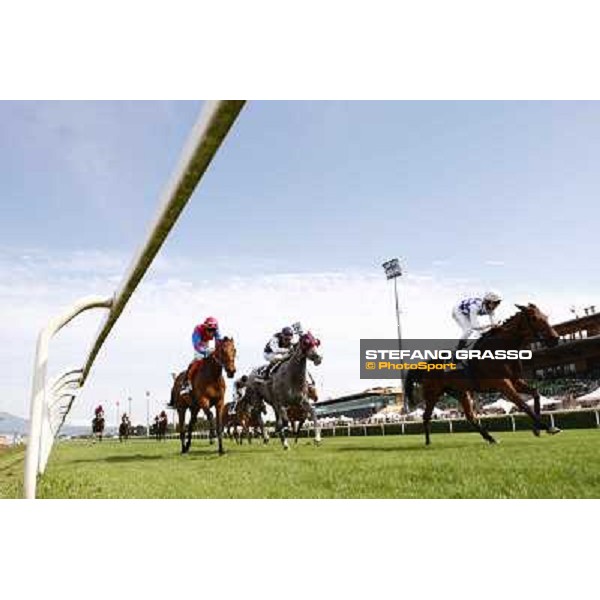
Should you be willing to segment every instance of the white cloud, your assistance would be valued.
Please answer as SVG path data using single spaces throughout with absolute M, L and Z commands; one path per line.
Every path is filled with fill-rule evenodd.
M 131 300 L 98 357 L 85 387 L 72 412 L 71 421 L 87 420 L 95 403 L 102 402 L 109 410 L 109 419 L 114 419 L 115 401 L 133 397 L 135 421 L 145 420 L 145 390 L 151 391 L 152 415 L 167 401 L 170 388 L 170 372 L 185 367 L 192 355 L 190 337 L 193 326 L 210 313 L 220 319 L 224 332 L 235 337 L 238 349 L 238 374 L 262 363 L 262 349 L 269 336 L 284 325 L 299 320 L 321 338 L 324 362 L 313 370 L 323 396 L 337 395 L 377 385 L 377 380 L 359 380 L 359 338 L 395 337 L 396 329 L 393 288 L 379 273 L 352 271 L 341 273 L 291 273 L 215 278 L 199 281 L 183 275 L 185 261 L 163 259 L 162 267 L 155 269 Z M 0 262 L 0 326 L 5 335 L 0 357 L 3 372 L 0 409 L 25 416 L 28 411 L 31 372 L 36 336 L 41 326 L 79 297 L 92 293 L 110 293 L 115 289 L 114 270 L 124 264 L 120 257 L 96 253 L 83 257 L 47 257 L 36 262 L 33 258 Z M 404 337 L 454 337 L 457 332 L 449 313 L 457 298 L 482 291 L 481 282 L 411 274 L 399 280 Z M 100 324 L 101 310 L 81 315 L 52 341 L 49 375 L 63 370 L 66 366 L 81 365 Z M 502 305 L 502 318 L 512 313 L 511 302 L 536 301 L 554 317 L 568 317 L 568 306 L 573 302 L 592 303 L 593 299 L 567 295 L 511 297 L 507 291 L 507 302 Z M 168 277 L 168 264 L 177 265 L 177 276 Z M 80 266 L 87 267 L 86 274 L 79 272 Z

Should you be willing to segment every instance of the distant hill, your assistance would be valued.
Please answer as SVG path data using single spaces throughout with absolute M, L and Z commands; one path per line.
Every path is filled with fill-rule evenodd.
M 28 433 L 28 420 L 10 414 L 6 412 L 0 412 L 0 433 L 10 434 L 15 433 L 23 435 Z
M 29 428 L 29 420 L 19 417 L 6 412 L 0 412 L 0 434 L 11 434 L 16 433 L 22 435 L 27 435 Z M 91 427 L 66 425 L 61 429 L 60 433 L 66 435 L 81 435 L 91 433 Z

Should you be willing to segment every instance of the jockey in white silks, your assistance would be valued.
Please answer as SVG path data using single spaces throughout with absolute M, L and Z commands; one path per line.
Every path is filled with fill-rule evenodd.
M 287 326 L 283 328 L 280 332 L 275 333 L 266 345 L 264 349 L 264 358 L 269 363 L 263 375 L 264 379 L 268 377 L 275 366 L 290 357 L 300 339 L 304 332 L 301 322 L 296 322 L 291 327 Z M 307 383 L 314 386 L 314 379 L 307 369 Z
M 480 333 L 488 330 L 497 325 L 495 315 L 495 311 L 502 300 L 500 294 L 494 291 L 489 291 L 482 297 L 474 297 L 461 300 L 454 308 L 451 315 L 463 331 L 459 340 L 458 349 L 464 348 L 470 335 L 475 332 Z M 490 325 L 480 325 L 478 316 L 485 316 L 489 317 Z
M 281 331 L 274 334 L 264 348 L 264 358 L 271 364 L 282 361 L 289 357 L 295 346 L 294 339 L 294 330 L 290 327 L 284 327 Z

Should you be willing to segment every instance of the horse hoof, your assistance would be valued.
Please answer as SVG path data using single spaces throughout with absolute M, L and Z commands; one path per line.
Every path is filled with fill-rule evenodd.
M 536 437 L 540 437 L 540 435 L 541 435 L 539 430 L 537 429 L 533 429 L 533 433 Z
M 321 444 L 322 440 L 318 439 L 320 440 L 315 439 L 313 442 L 315 446 L 320 446 Z
M 494 439 L 496 438 L 492 438 L 488 440 L 487 440 L 490 445 L 496 445 L 500 443 L 499 440 Z
M 562 430 L 560 428 L 554 427 L 550 427 L 547 431 L 548 434 L 553 435 L 560 433 L 561 433 Z

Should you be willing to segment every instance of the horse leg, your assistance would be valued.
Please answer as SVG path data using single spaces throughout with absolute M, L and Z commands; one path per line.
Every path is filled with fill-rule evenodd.
M 186 452 L 189 452 L 191 446 L 192 434 L 197 421 L 197 416 L 199 411 L 199 407 L 194 409 L 193 407 L 189 409 L 191 413 L 190 417 L 190 421 L 188 425 L 187 437 L 186 444 Z
M 535 387 L 530 386 L 524 379 L 517 379 L 514 383 L 514 387 L 519 393 L 523 393 L 528 394 L 532 396 L 534 401 L 534 412 L 538 419 L 541 420 L 541 414 L 540 395 L 538 391 Z M 533 430 L 534 435 L 540 437 L 540 432 L 538 428 L 534 425 Z
M 281 427 L 279 432 L 281 441 L 283 446 L 285 450 L 289 450 L 289 445 L 287 439 L 288 426 L 289 422 L 288 419 L 287 410 L 285 406 L 281 405 L 279 408 L 280 414 Z
M 259 428 L 260 434 L 263 440 L 263 443 L 266 444 L 269 442 L 269 437 L 266 431 L 263 419 L 261 413 L 259 413 L 258 418 Z
M 204 411 L 206 416 L 209 423 L 209 443 L 210 445 L 214 444 L 215 436 L 216 438 L 215 427 L 215 423 L 214 418 L 212 412 L 208 406 Z
M 432 393 L 430 394 L 425 394 L 425 399 L 426 404 L 422 418 L 423 420 L 423 425 L 427 447 L 431 443 L 430 439 L 431 431 L 431 427 L 430 423 L 433 410 L 437 401 L 437 395 Z
M 510 400 L 522 411 L 526 413 L 532 420 L 536 429 L 543 429 L 550 434 L 556 434 L 561 432 L 560 428 L 550 426 L 544 423 L 527 404 L 518 393 L 510 380 L 503 380 L 501 392 Z
M 178 413 L 179 434 L 181 445 L 181 454 L 184 454 L 186 452 L 185 445 L 185 433 L 186 435 L 185 421 L 186 407 L 176 409 Z
M 461 395 L 460 399 L 464 414 L 469 423 L 476 429 L 485 440 L 491 444 L 497 443 L 487 430 L 477 422 L 473 409 L 472 400 L 468 391 L 464 391 Z
M 224 454 L 223 442 L 222 437 L 222 426 L 225 409 L 224 399 L 222 399 L 220 407 L 218 403 L 216 407 L 217 422 L 216 427 L 217 425 L 218 449 L 219 456 Z
M 274 401 L 271 405 L 275 413 L 276 419 L 276 431 L 280 438 L 281 443 L 286 451 L 289 447 L 286 438 L 284 429 L 284 423 L 287 422 L 287 412 L 285 415 L 285 422 L 284 419 L 284 414 L 283 416 L 284 407 Z
M 321 429 L 319 425 L 315 409 L 312 403 L 311 403 L 306 400 L 304 400 L 303 404 L 308 411 L 311 416 L 313 422 L 314 434 L 314 443 L 317 445 L 321 443 Z

